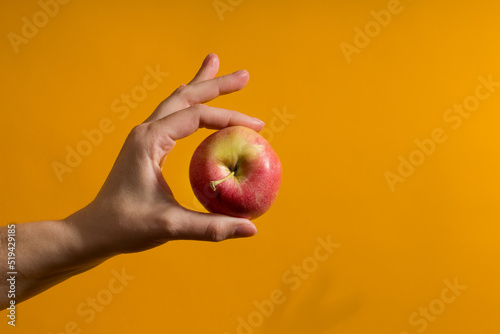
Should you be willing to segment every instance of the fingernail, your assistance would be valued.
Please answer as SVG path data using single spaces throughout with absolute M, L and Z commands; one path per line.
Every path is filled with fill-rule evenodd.
M 249 237 L 254 235 L 258 232 L 255 226 L 251 224 L 240 224 L 235 227 L 233 233 L 233 237 L 237 238 L 240 237 Z
M 212 57 L 213 53 L 209 53 L 204 60 L 202 65 L 205 66 L 206 66 Z
M 233 73 L 233 74 L 238 75 L 243 75 L 241 76 L 246 75 L 248 74 L 248 72 L 245 68 L 244 70 L 240 70 Z
M 254 122 L 260 125 L 265 125 L 265 122 L 257 118 L 253 117 L 253 119 L 256 121 Z

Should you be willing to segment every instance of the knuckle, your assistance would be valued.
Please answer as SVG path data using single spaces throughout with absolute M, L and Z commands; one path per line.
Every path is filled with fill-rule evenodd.
M 141 137 L 143 137 L 147 131 L 149 124 L 145 123 L 144 123 L 134 126 L 130 132 L 130 137 L 136 138 Z
M 177 225 L 173 222 L 172 221 L 170 217 L 165 217 L 164 219 L 160 220 L 159 224 L 161 227 L 161 233 L 166 236 L 168 240 L 178 240 L 182 238 L 182 234 Z
M 199 104 L 196 104 L 192 105 L 187 109 L 186 110 L 190 115 L 189 119 L 192 124 L 189 124 L 194 128 L 204 127 L 201 121 L 202 119 L 202 115 L 204 107 L 203 105 Z
M 144 124 L 140 124 L 133 127 L 128 136 L 127 141 L 134 145 L 139 145 L 143 142 L 145 137 L 148 130 L 149 125 L 142 123 Z
M 185 95 L 187 90 L 187 86 L 183 84 L 179 86 L 173 93 L 173 95 L 179 96 L 183 96 Z
M 166 237 L 167 240 L 177 240 L 182 239 L 184 230 L 186 223 L 185 219 L 179 216 L 174 207 L 168 204 L 167 208 L 161 208 L 161 214 L 158 214 L 157 224 L 158 228 L 158 233 Z
M 197 114 L 201 114 L 203 109 L 203 105 L 201 104 L 194 104 L 189 107 L 189 108 L 191 112 Z
M 190 106 L 194 105 L 196 103 L 193 99 L 193 95 L 192 91 L 191 86 L 187 85 L 182 85 L 174 91 L 174 95 L 178 98 L 184 101 Z
M 224 226 L 223 225 L 220 221 L 212 221 L 207 227 L 205 235 L 206 235 L 206 239 L 209 241 L 218 242 L 222 241 L 226 239 L 226 235 Z

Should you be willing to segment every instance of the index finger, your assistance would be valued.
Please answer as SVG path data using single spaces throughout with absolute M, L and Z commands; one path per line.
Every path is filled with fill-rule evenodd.
M 230 126 L 240 125 L 248 127 L 256 131 L 261 131 L 265 123 L 258 119 L 236 111 L 217 108 L 201 104 L 199 104 L 166 116 L 150 124 L 155 134 L 158 133 L 162 138 L 174 140 L 181 139 L 188 136 L 193 133 L 199 128 L 221 129 Z
M 146 122 L 157 120 L 168 115 L 196 104 L 208 102 L 218 97 L 218 96 L 228 94 L 240 90 L 245 87 L 249 80 L 249 75 L 246 70 L 242 70 L 233 73 L 212 79 L 181 86 L 158 106 L 154 112 Z

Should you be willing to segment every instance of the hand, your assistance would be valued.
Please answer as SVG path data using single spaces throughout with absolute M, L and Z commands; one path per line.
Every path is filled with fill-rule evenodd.
M 241 125 L 260 131 L 264 125 L 262 121 L 237 112 L 208 106 L 203 104 L 216 98 L 220 95 L 228 94 L 242 89 L 248 82 L 249 76 L 246 70 L 215 78 L 219 68 L 219 58 L 214 54 L 208 54 L 199 71 L 188 85 L 182 85 L 163 101 L 145 122 L 132 129 L 105 183 L 93 202 L 81 210 L 67 218 L 66 222 L 77 231 L 77 241 L 81 247 L 87 247 L 89 242 L 93 244 L 93 249 L 105 256 L 148 249 L 172 240 L 181 239 L 220 241 L 230 238 L 247 237 L 257 234 L 256 228 L 249 220 L 216 214 L 191 211 L 179 205 L 162 175 L 162 168 L 166 157 L 174 147 L 177 140 L 188 136 L 201 127 L 213 129 L 220 129 L 228 126 Z
M 192 211 L 180 206 L 163 177 L 161 170 L 166 157 L 173 148 L 177 140 L 192 134 L 200 127 L 216 129 L 234 125 L 243 125 L 260 132 L 264 124 L 260 120 L 232 111 L 207 106 L 202 104 L 224 94 L 228 94 L 241 89 L 247 84 L 249 77 L 247 71 L 239 71 L 229 75 L 214 78 L 218 71 L 219 63 L 217 56 L 212 54 L 207 56 L 196 76 L 188 85 L 181 85 L 171 96 L 164 100 L 144 123 L 135 127 L 129 135 L 104 185 L 94 200 L 87 206 L 64 220 L 29 222 L 16 225 L 16 237 L 22 241 L 16 251 L 16 269 L 19 273 L 16 282 L 16 303 L 21 302 L 73 276 L 90 269 L 117 254 L 140 251 L 162 244 L 170 240 L 185 239 L 219 241 L 232 238 L 253 236 L 257 229 L 251 222 L 245 219 Z M 7 291 L 9 290 L 7 261 L 0 261 L 0 309 L 6 308 L 10 303 Z M 0 246 L 7 239 L 8 229 L 4 225 L 0 229 Z M 0 258 L 7 259 L 7 247 L 0 247 Z

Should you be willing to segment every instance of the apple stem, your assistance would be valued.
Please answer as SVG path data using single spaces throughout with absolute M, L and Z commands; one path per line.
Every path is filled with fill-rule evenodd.
M 215 185 L 216 186 L 221 183 L 228 179 L 230 177 L 234 175 L 234 171 L 231 172 L 231 173 L 222 179 L 217 181 L 210 181 L 210 186 L 213 191 L 216 191 Z

